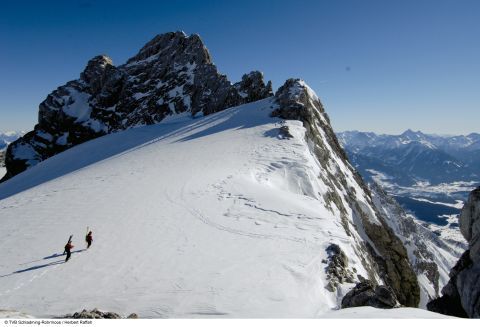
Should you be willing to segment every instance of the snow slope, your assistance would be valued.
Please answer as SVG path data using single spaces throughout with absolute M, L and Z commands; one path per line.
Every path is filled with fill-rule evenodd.
M 2 254 L 0 265 L 0 308 L 25 312 L 37 317 L 56 316 L 94 307 L 123 314 L 135 312 L 141 317 L 314 317 L 338 307 L 341 298 L 354 284 L 340 284 L 336 292 L 326 291 L 326 248 L 331 242 L 338 243 L 349 259 L 349 267 L 361 275 L 368 276 L 355 251 L 356 245 L 342 227 L 339 210 L 327 210 L 322 196 L 327 188 L 318 178 L 320 166 L 304 139 L 305 130 L 299 121 L 286 121 L 293 139 L 282 139 L 279 135 L 280 120 L 269 117 L 273 106 L 271 98 L 199 118 L 180 115 L 156 125 L 142 127 L 108 135 L 79 145 L 44 161 L 0 185 L 0 247 Z M 61 254 L 66 240 L 71 233 L 76 247 L 70 262 L 64 265 Z M 83 239 L 87 225 L 93 230 L 94 245 L 86 252 Z
M 349 308 L 331 312 L 319 316 L 319 318 L 326 319 L 376 319 L 456 319 L 456 317 L 448 316 L 420 309 L 412 308 L 381 309 L 370 307 L 357 307 L 353 308 Z

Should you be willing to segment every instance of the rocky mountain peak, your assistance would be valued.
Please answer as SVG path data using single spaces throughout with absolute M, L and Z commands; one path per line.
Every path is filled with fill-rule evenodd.
M 111 58 L 105 55 L 98 55 L 88 61 L 87 65 L 85 69 L 81 74 L 81 78 L 85 80 L 85 81 L 89 81 L 90 80 L 96 76 L 103 73 L 108 66 L 113 66 L 113 62 Z
M 113 62 L 111 58 L 105 55 L 99 55 L 89 60 L 85 69 L 80 75 L 81 80 L 85 81 L 89 85 L 91 86 L 91 90 L 94 94 L 101 88 L 104 81 L 107 76 L 108 72 L 114 69 Z
M 176 31 L 157 35 L 142 48 L 139 53 L 127 61 L 127 65 L 138 61 L 158 59 L 169 60 L 173 58 L 175 62 L 184 63 L 189 62 L 199 64 L 212 64 L 211 56 L 210 55 L 199 35 L 195 34 L 188 36 L 182 31 Z
M 234 85 L 240 95 L 246 102 L 250 102 L 259 100 L 273 95 L 272 88 L 272 84 L 270 80 L 266 85 L 264 81 L 263 73 L 257 71 L 253 71 L 249 73 L 242 76 L 242 80 Z
M 125 64 L 115 67 L 108 56 L 102 55 L 92 58 L 87 64 L 79 79 L 71 81 L 53 91 L 39 106 L 38 123 L 33 131 L 11 144 L 6 154 L 7 175 L 1 180 L 7 179 L 50 157 L 71 147 L 89 140 L 109 133 L 134 127 L 158 123 L 168 116 L 188 112 L 192 115 L 201 114 L 206 115 L 242 104 L 263 99 L 272 95 L 271 82 L 264 83 L 263 74 L 257 71 L 244 75 L 241 81 L 233 85 L 225 75 L 219 73 L 207 49 L 197 34 L 188 36 L 183 32 L 176 31 L 158 35 L 150 41 L 133 57 Z
M 278 114 L 286 119 L 297 119 L 302 120 L 312 114 L 309 110 L 313 110 L 322 115 L 322 119 L 328 119 L 325 113 L 323 106 L 320 101 L 320 100 L 313 90 L 301 79 L 292 79 L 287 80 L 277 91 L 275 94 L 276 101 L 282 109 L 288 108 L 289 109 Z
M 111 58 L 105 55 L 98 55 L 88 61 L 87 65 L 85 69 L 81 74 L 81 78 L 87 81 L 100 72 L 102 72 L 109 66 L 113 66 L 113 62 Z
M 419 140 L 423 138 L 424 136 L 424 134 L 420 131 L 414 131 L 410 129 L 405 130 L 400 136 L 408 140 Z

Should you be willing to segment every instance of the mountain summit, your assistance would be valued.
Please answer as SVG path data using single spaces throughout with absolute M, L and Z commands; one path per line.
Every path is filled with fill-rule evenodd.
M 223 75 L 218 72 L 207 49 L 198 35 L 187 36 L 184 32 L 173 32 L 156 36 L 141 49 L 138 54 L 128 60 L 126 64 L 116 67 L 108 56 L 100 55 L 90 60 L 78 79 L 67 83 L 51 93 L 40 105 L 38 123 L 33 130 L 9 146 L 6 155 L 7 173 L 3 181 L 70 147 L 109 133 L 134 127 L 158 123 L 169 116 L 186 112 L 192 115 L 206 115 L 245 103 L 259 100 L 272 95 L 271 83 L 264 84 L 263 75 L 259 72 L 254 72 L 244 75 L 240 82 L 233 84 Z

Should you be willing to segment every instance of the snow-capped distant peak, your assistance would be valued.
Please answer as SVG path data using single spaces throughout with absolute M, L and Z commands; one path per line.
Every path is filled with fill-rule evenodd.
M 6 132 L 0 132 L 0 150 L 7 146 L 9 144 L 13 142 L 24 135 L 26 133 L 23 131 L 8 131 Z

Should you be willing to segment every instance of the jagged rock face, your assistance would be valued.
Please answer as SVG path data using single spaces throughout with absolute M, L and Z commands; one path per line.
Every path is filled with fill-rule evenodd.
M 354 283 L 355 281 L 354 277 L 355 269 L 354 267 L 352 270 L 348 268 L 348 258 L 341 248 L 336 244 L 330 244 L 326 249 L 328 256 L 328 265 L 326 269 L 327 276 L 328 282 L 327 289 L 332 292 L 334 292 L 339 284 L 348 283 Z
M 393 308 L 398 306 L 398 302 L 396 298 L 395 294 L 392 290 L 387 287 L 383 286 L 378 286 L 374 285 L 371 281 L 366 280 L 359 283 L 350 291 L 346 294 L 342 301 L 342 308 L 356 307 L 365 306 L 370 306 L 384 309 Z
M 471 262 L 468 249 L 462 256 L 457 263 L 452 269 L 450 273 L 450 280 L 446 286 L 442 290 L 442 296 L 432 301 L 427 304 L 427 308 L 428 310 L 444 314 L 467 318 L 468 316 L 463 307 L 460 295 L 457 288 L 457 278 L 459 273 L 464 270 L 471 266 Z
M 468 200 L 461 212 L 459 220 L 460 228 L 462 234 L 469 243 L 470 255 L 472 262 L 480 262 L 480 187 L 471 192 Z
M 242 98 L 247 102 L 252 102 L 260 100 L 273 95 L 271 80 L 265 86 L 263 75 L 260 71 L 255 71 L 248 74 L 242 75 L 242 80 L 234 85 L 234 86 L 239 93 Z
M 5 165 L 5 151 L 1 150 L 0 153 L 0 167 L 4 167 Z
M 323 169 L 323 173 L 320 177 L 329 189 L 324 197 L 327 207 L 340 212 L 342 219 L 342 224 L 347 234 L 354 238 L 361 244 L 358 249 L 358 254 L 364 261 L 364 266 L 370 269 L 368 279 L 375 281 L 376 274 L 380 275 L 382 281 L 392 288 L 401 304 L 408 306 L 416 307 L 419 303 L 420 293 L 417 278 L 408 260 L 408 256 L 405 248 L 373 203 L 370 192 L 359 175 L 350 164 L 331 127 L 330 122 L 319 99 L 311 89 L 302 81 L 298 79 L 290 79 L 275 93 L 275 100 L 278 106 L 272 113 L 272 116 L 288 119 L 301 120 L 306 130 L 306 137 L 311 145 L 311 150 L 315 155 Z M 359 234 L 366 235 L 366 241 L 358 236 Z M 346 196 L 347 202 L 341 200 Z M 353 222 L 348 218 L 353 216 Z
M 369 187 L 377 210 L 383 213 L 387 223 L 391 227 L 407 249 L 410 262 L 418 278 L 420 284 L 422 297 L 421 306 L 423 309 L 429 301 L 439 296 L 440 290 L 448 281 L 448 273 L 455 263 L 455 258 L 459 258 L 466 247 L 446 242 L 427 228 L 418 223 L 409 215 L 405 211 L 393 198 L 386 194 L 382 188 L 373 182 Z
M 432 301 L 426 306 L 429 310 L 445 314 L 463 317 L 480 318 L 480 250 L 479 246 L 480 240 L 480 187 L 471 192 L 467 201 L 460 215 L 460 227 L 462 234 L 468 242 L 469 248 L 462 256 L 450 273 L 450 281 L 442 290 L 442 297 Z
M 209 53 L 198 35 L 187 36 L 182 32 L 160 34 L 146 44 L 137 55 L 128 60 L 126 64 L 115 67 L 111 59 L 103 55 L 91 59 L 78 79 L 70 82 L 54 91 L 40 104 L 38 122 L 33 131 L 10 145 L 6 155 L 7 175 L 1 180 L 5 180 L 46 159 L 73 146 L 105 134 L 138 126 L 158 123 L 168 116 L 187 112 L 193 115 L 200 114 L 207 115 L 237 105 L 262 99 L 272 95 L 271 83 L 264 84 L 263 76 L 259 71 L 244 75 L 241 82 L 232 85 L 225 75 L 220 74 L 212 61 Z

